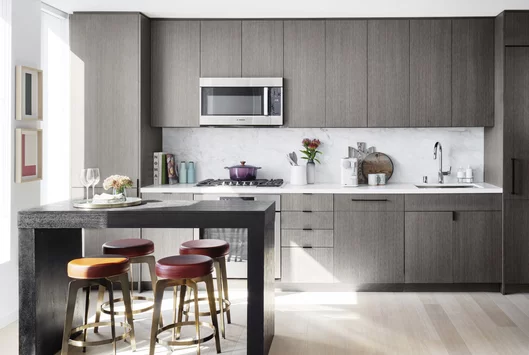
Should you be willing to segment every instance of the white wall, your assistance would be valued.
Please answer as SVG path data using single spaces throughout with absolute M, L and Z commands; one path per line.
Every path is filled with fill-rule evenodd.
M 9 255 L 0 265 L 0 279 L 5 286 L 0 293 L 0 328 L 18 318 L 18 233 L 16 225 L 18 210 L 36 206 L 40 204 L 40 182 L 35 182 L 20 184 L 14 184 L 14 154 L 11 154 L 10 174 L 11 196 L 11 235 L 1 235 L 2 241 L 2 249 L 9 250 Z M 37 0 L 13 0 L 12 5 L 12 15 L 11 19 L 12 27 L 11 96 L 11 102 L 14 102 L 14 68 L 17 64 L 40 68 L 40 45 L 41 3 Z M 37 127 L 38 123 L 23 123 L 14 120 L 14 104 L 9 119 L 11 123 L 12 151 L 14 152 L 14 133 L 16 127 Z
M 300 157 L 301 142 L 302 138 L 319 138 L 323 143 L 321 165 L 317 165 L 316 182 L 340 183 L 340 158 L 348 155 L 348 146 L 356 146 L 356 142 L 366 142 L 368 146 L 375 146 L 378 151 L 388 154 L 394 162 L 394 174 L 390 182 L 422 182 L 422 176 L 428 176 L 430 182 L 437 182 L 438 161 L 433 159 L 433 147 L 436 141 L 440 141 L 443 146 L 444 170 L 452 164 L 453 176 L 447 177 L 446 182 L 454 181 L 458 166 L 466 167 L 469 163 L 475 170 L 475 182 L 483 182 L 484 146 L 484 128 L 392 128 L 388 129 L 372 128 L 344 129 L 241 128 L 191 128 L 187 129 L 163 129 L 163 150 L 175 154 L 177 160 L 193 161 L 197 162 L 197 178 L 228 178 L 228 173 L 223 167 L 237 164 L 244 159 L 248 164 L 262 167 L 257 177 L 289 179 L 289 167 L 285 153 L 295 151 Z

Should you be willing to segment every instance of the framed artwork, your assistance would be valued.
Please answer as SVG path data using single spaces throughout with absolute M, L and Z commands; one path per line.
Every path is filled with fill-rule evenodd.
M 42 129 L 34 129 L 16 128 L 16 183 L 21 183 L 39 180 L 42 180 Z
M 16 120 L 29 120 L 33 121 L 38 120 L 42 120 L 43 116 L 43 95 L 42 91 L 43 83 L 43 74 L 42 70 L 32 68 L 23 66 L 16 66 L 16 110 Z

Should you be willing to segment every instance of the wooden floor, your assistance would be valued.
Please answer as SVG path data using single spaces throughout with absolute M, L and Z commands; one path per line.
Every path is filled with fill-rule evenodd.
M 276 298 L 276 331 L 271 354 L 329 355 L 334 354 L 529 354 L 529 294 L 519 294 L 504 296 L 498 293 L 378 293 L 332 292 L 326 293 L 306 292 L 302 293 L 277 293 Z M 227 336 L 222 341 L 223 354 L 246 354 L 246 330 L 244 325 L 246 321 L 246 294 L 244 288 L 233 288 L 232 324 L 227 326 Z M 118 349 L 119 354 L 148 354 L 148 339 L 151 319 L 150 314 L 137 315 L 135 323 L 139 351 L 132 353 L 127 343 L 120 342 Z M 5 336 L 0 329 L 0 346 L 3 354 L 10 354 L 5 349 L 14 348 L 16 336 Z M 157 346 L 156 354 L 193 354 L 196 348 L 179 349 L 172 352 L 161 346 Z M 86 354 L 111 354 L 111 347 L 105 346 L 89 349 Z M 171 316 L 171 295 L 167 292 L 163 315 L 169 320 Z M 213 343 L 209 342 L 202 347 L 202 354 L 215 354 Z M 81 350 L 70 347 L 70 354 L 82 354 Z M 96 335 L 90 334 L 91 339 L 97 339 Z

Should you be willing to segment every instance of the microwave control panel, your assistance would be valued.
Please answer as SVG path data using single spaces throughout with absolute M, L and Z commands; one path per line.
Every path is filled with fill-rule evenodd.
M 269 102 L 270 107 L 269 114 L 271 116 L 281 116 L 281 106 L 282 102 L 281 97 L 282 88 L 278 87 L 271 87 L 269 90 L 270 99 Z

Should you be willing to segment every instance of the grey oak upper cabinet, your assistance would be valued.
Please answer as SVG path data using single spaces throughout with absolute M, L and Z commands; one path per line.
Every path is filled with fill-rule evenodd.
M 152 53 L 151 57 L 152 75 L 152 89 L 151 93 L 152 113 L 152 125 L 156 127 L 199 127 L 199 89 L 198 85 L 200 74 L 200 21 L 174 20 L 154 20 L 151 27 L 152 31 Z
M 489 212 L 485 211 L 476 212 L 455 212 L 453 236 L 453 278 L 455 283 L 500 283 L 502 278 L 501 276 L 502 264 L 502 211 Z
M 235 20 L 205 20 L 201 22 L 200 38 L 201 36 L 201 52 L 200 59 L 201 77 L 241 77 L 241 51 L 242 25 L 241 21 Z
M 486 18 L 478 19 L 452 19 L 452 126 L 458 127 L 494 126 L 494 20 Z
M 273 20 L 246 20 L 242 22 L 242 77 L 283 77 L 283 21 Z
M 326 42 L 326 122 L 325 127 L 367 127 L 367 20 L 327 20 L 325 24 Z
M 286 123 L 290 127 L 325 127 L 325 103 L 326 99 L 325 88 L 325 20 L 290 20 L 284 22 L 284 75 Z
M 410 20 L 410 125 L 414 127 L 442 127 L 451 126 L 451 20 L 438 19 Z
M 529 46 L 529 11 L 505 11 L 505 46 Z
M 151 41 L 150 20 L 139 13 L 75 13 L 70 17 L 71 85 L 72 126 L 71 131 L 71 187 L 80 187 L 78 174 L 82 168 L 99 167 L 101 176 L 98 186 L 101 186 L 105 178 L 113 174 L 120 174 L 129 176 L 135 184 L 138 178 L 141 185 L 152 184 L 152 152 L 161 149 L 161 129 L 151 127 L 150 110 L 150 45 Z
M 408 127 L 410 123 L 410 44 L 409 20 L 368 20 L 368 127 Z
M 453 279 L 452 242 L 453 212 L 405 212 L 405 283 L 452 283 Z
M 529 200 L 505 200 L 504 219 L 504 284 L 529 284 L 529 251 L 529 238 L 527 238 L 527 232 L 529 229 Z
M 356 284 L 365 283 L 404 283 L 404 212 L 335 212 L 334 231 L 334 272 L 335 282 Z
M 529 126 L 528 122 L 529 112 L 529 71 L 529 47 L 507 47 L 505 50 L 505 73 L 504 96 L 504 151 L 507 168 L 504 171 L 504 197 L 510 199 L 529 199 Z

